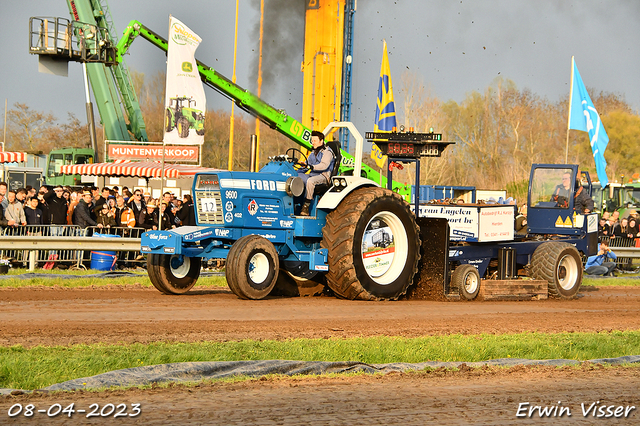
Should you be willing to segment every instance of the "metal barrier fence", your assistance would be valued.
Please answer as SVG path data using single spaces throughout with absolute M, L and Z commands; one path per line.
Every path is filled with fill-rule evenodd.
M 0 253 L 2 257 L 26 264 L 31 260 L 37 264 L 50 262 L 57 263 L 74 263 L 78 266 L 82 261 L 82 252 L 77 250 L 40 250 L 36 251 L 24 250 L 7 250 L 3 249 Z M 82 236 L 84 231 L 78 226 L 72 225 L 27 225 L 25 226 L 7 227 L 2 230 L 2 235 L 10 237 L 36 236 L 45 238 L 50 236 L 59 237 Z M 29 259 L 35 255 L 35 259 Z
M 56 264 L 67 264 L 71 266 L 82 267 L 85 263 L 93 264 L 94 256 L 100 257 L 101 262 L 105 256 L 113 258 L 114 264 L 133 267 L 143 264 L 146 260 L 139 250 L 140 235 L 146 230 L 142 228 L 108 228 L 90 227 L 83 229 L 74 225 L 27 225 L 0 229 L 0 239 L 5 242 L 0 248 L 0 258 L 9 259 L 15 262 L 26 264 L 32 269 L 41 264 L 43 268 L 50 269 Z M 107 240 L 99 242 L 92 237 L 117 238 L 138 243 L 134 251 L 128 243 L 126 250 L 123 246 L 119 250 L 103 253 L 99 247 L 107 245 Z M 82 246 L 84 250 L 69 249 Z M 8 246 L 18 247 L 13 249 Z M 37 246 L 47 246 L 42 248 Z

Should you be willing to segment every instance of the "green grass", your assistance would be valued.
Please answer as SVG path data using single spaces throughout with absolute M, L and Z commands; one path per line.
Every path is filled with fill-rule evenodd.
M 44 270 L 36 269 L 34 273 L 51 275 L 50 277 L 21 279 L 22 278 L 6 278 L 0 279 L 0 288 L 12 288 L 38 286 L 53 287 L 77 288 L 86 287 L 97 287 L 111 285 L 139 285 L 147 287 L 151 287 L 152 285 L 146 272 L 140 273 L 135 276 L 99 278 L 92 277 L 68 279 L 69 278 L 57 278 L 56 275 L 78 275 L 80 276 L 100 273 L 105 271 L 91 270 Z M 209 277 L 199 277 L 195 288 L 211 286 L 216 287 L 225 287 L 227 284 L 224 276 L 213 276 Z M 9 275 L 17 275 L 29 273 L 27 269 L 10 269 Z
M 37 389 L 56 383 L 125 368 L 179 362 L 253 360 L 267 360 L 272 359 L 322 361 L 357 361 L 371 363 L 442 361 L 463 361 L 470 362 L 501 358 L 553 359 L 557 358 L 582 360 L 640 354 L 640 331 L 615 331 L 608 333 L 567 333 L 551 334 L 529 333 L 510 335 L 495 335 L 487 334 L 466 336 L 460 335 L 437 336 L 417 338 L 383 337 L 343 339 L 299 339 L 284 341 L 259 341 L 180 343 L 165 343 L 118 345 L 84 345 L 26 348 L 18 346 L 0 348 L 0 388 Z
M 582 285 L 587 286 L 605 287 L 608 286 L 622 286 L 633 287 L 640 286 L 640 279 L 636 278 L 635 279 L 630 277 L 628 278 L 623 275 L 615 278 L 590 278 L 584 277 L 583 280 Z

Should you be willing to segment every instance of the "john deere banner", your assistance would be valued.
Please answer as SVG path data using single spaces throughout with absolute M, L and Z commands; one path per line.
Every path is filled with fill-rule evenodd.
M 204 90 L 199 74 L 195 58 L 195 52 L 202 39 L 178 20 L 170 15 L 170 26 L 168 44 L 165 107 L 165 129 L 163 141 L 167 144 L 204 144 L 204 128 L 206 105 Z

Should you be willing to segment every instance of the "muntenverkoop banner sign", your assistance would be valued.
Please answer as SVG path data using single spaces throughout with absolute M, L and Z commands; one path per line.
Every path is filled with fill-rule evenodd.
M 162 153 L 163 145 L 143 145 L 107 143 L 107 155 L 109 160 L 157 161 L 161 161 L 163 157 Z M 165 146 L 165 161 L 170 161 L 199 162 L 199 146 L 189 146 Z

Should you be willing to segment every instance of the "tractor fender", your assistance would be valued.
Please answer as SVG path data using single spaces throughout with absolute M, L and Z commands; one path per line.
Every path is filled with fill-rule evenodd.
M 379 187 L 379 185 L 369 179 L 357 176 L 336 176 L 332 178 L 332 180 L 343 179 L 347 181 L 347 187 L 340 187 L 332 186 L 320 199 L 316 208 L 331 210 L 335 209 L 345 197 L 358 188 L 369 187 Z

